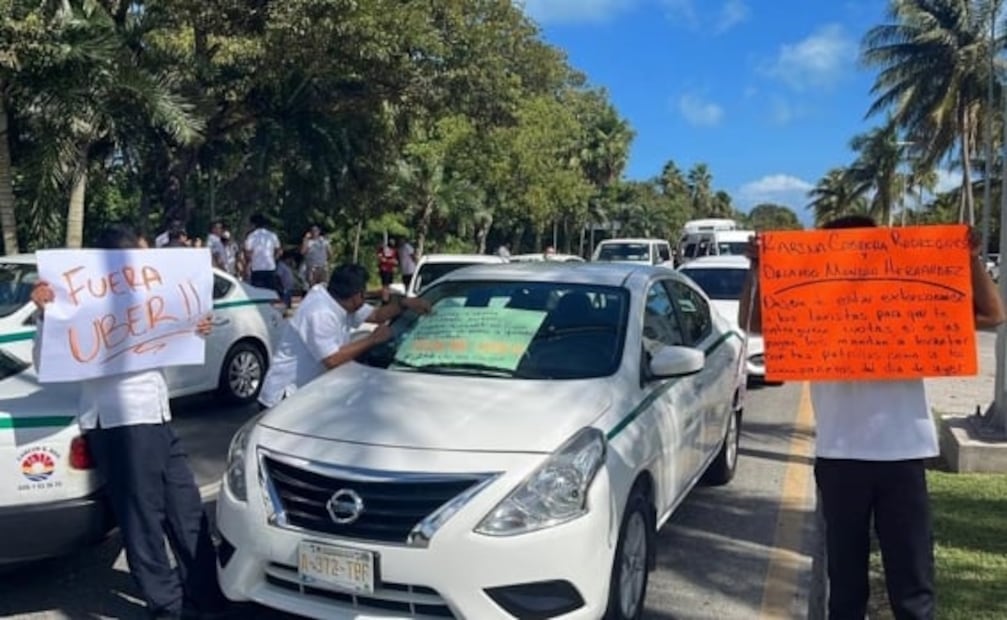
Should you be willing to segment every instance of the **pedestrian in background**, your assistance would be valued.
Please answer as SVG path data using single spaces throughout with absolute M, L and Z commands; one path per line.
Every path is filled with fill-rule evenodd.
M 281 293 L 276 273 L 276 262 L 282 251 L 281 243 L 277 235 L 267 228 L 267 222 L 265 216 L 260 213 L 252 214 L 250 219 L 253 229 L 245 239 L 244 251 L 249 271 L 249 282 L 254 286 L 271 289 Z
M 302 268 L 302 277 L 307 281 L 313 284 L 325 281 L 331 256 L 331 246 L 328 238 L 323 235 L 320 227 L 314 224 L 303 238 L 300 250 L 303 257 Z
M 216 221 L 211 224 L 207 238 L 206 245 L 210 251 L 213 266 L 218 269 L 226 270 L 228 259 L 226 249 L 224 245 L 222 237 L 224 230 L 223 222 Z
M 390 287 L 393 281 L 398 264 L 397 251 L 388 243 L 381 243 L 378 249 L 378 262 L 379 276 L 381 284 L 381 297 L 383 303 L 388 303 L 391 292 Z
M 171 417 L 167 384 L 160 368 L 89 379 L 80 382 L 78 422 L 99 473 L 119 527 L 129 569 L 153 618 L 207 617 L 221 614 L 226 603 L 217 585 L 215 552 L 199 493 L 184 450 L 169 424 Z M 100 234 L 95 248 L 111 250 L 139 248 L 139 238 L 129 226 L 113 225 Z M 49 283 L 39 282 L 30 296 L 39 310 L 33 358 L 37 369 L 43 342 L 44 308 L 55 299 Z M 208 316 L 200 321 L 196 331 L 205 337 L 212 328 Z M 172 549 L 178 569 L 172 567 L 165 550 L 165 536 Z
M 402 275 L 402 282 L 406 290 L 408 291 L 417 266 L 417 257 L 415 249 L 405 238 L 396 241 L 392 240 L 392 246 L 396 248 L 398 253 L 398 263 L 400 271 Z
M 897 620 L 929 620 L 935 617 L 936 604 L 931 513 L 926 482 L 926 460 L 940 455 L 937 433 L 923 380 L 811 381 L 811 393 L 816 425 L 815 477 L 826 528 L 826 552 L 829 583 L 828 618 L 835 620 L 865 619 L 869 593 L 870 528 L 873 521 L 881 551 L 889 602 Z M 972 234 L 971 280 L 976 328 L 994 328 L 1005 321 L 1004 306 L 979 257 L 979 242 Z M 757 238 L 745 252 L 752 264 L 741 295 L 738 321 L 753 333 L 762 332 L 761 297 L 757 284 L 759 261 Z M 875 222 L 868 216 L 846 216 L 824 225 L 824 229 L 874 228 Z

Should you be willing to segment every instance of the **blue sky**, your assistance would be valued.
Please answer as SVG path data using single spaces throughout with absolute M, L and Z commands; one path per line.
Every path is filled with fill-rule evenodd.
M 614 104 L 636 132 L 626 176 L 641 180 L 657 175 L 666 160 L 672 159 L 684 170 L 699 161 L 709 164 L 716 188 L 728 191 L 742 211 L 767 200 L 791 206 L 806 223 L 810 219 L 805 208 L 807 190 L 832 167 L 850 164 L 853 156 L 847 144 L 852 136 L 882 122 L 882 118 L 866 119 L 874 73 L 859 64 L 859 42 L 868 28 L 883 21 L 886 2 L 882 0 L 524 0 L 525 11 L 541 25 L 545 39 L 566 51 L 573 66 L 586 73 L 592 84 L 606 88 Z

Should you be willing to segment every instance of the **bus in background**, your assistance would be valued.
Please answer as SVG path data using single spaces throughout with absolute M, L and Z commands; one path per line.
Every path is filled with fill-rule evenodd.
M 732 219 L 720 219 L 713 218 L 689 221 L 683 227 L 678 247 L 679 266 L 701 256 L 734 255 L 741 255 L 750 236 L 754 235 L 754 231 L 739 230 L 738 223 Z

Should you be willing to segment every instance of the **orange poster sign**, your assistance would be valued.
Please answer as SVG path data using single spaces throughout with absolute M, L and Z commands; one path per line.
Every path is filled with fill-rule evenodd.
M 772 381 L 886 379 L 975 375 L 977 366 L 968 229 L 964 226 L 924 226 L 920 227 L 828 230 L 765 233 L 761 237 L 759 277 L 767 380 Z

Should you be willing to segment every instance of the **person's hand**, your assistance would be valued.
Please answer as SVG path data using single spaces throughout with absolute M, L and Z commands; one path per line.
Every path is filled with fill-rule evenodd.
M 33 287 L 30 297 L 31 301 L 34 302 L 38 310 L 44 312 L 45 305 L 53 302 L 55 298 L 54 292 L 48 282 L 40 281 Z
M 210 335 L 213 329 L 212 314 L 209 314 L 200 319 L 196 326 L 196 333 L 201 336 L 206 337 Z
M 753 268 L 757 266 L 759 262 L 759 252 L 761 245 L 761 239 L 758 234 L 750 237 L 743 253 L 746 258 L 748 258 Z
M 393 330 L 386 324 L 380 324 L 371 333 L 370 337 L 374 344 L 379 344 L 389 341 L 393 336 Z
M 421 315 L 428 314 L 432 311 L 432 307 L 427 300 L 417 297 L 407 298 L 402 299 L 401 303 L 404 308 Z

